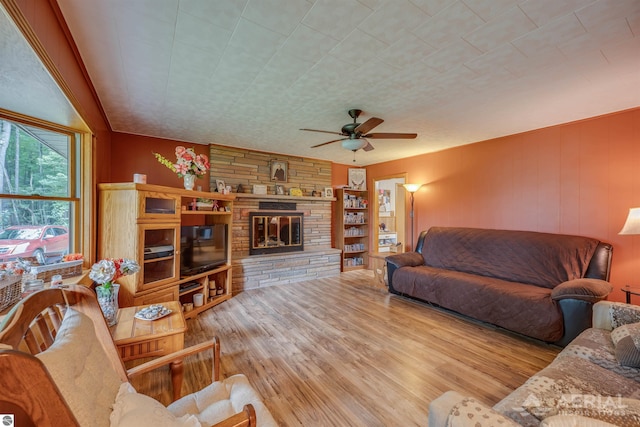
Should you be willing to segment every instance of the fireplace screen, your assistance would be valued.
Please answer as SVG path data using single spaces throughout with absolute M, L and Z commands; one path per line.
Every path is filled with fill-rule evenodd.
M 298 251 L 303 251 L 303 213 L 279 212 L 254 212 L 250 214 L 250 255 Z

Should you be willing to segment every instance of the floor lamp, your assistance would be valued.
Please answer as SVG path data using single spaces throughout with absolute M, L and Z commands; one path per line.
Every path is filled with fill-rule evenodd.
M 421 188 L 423 184 L 403 184 L 403 186 L 410 194 L 410 198 L 411 208 L 410 212 L 411 224 L 411 251 L 415 251 L 414 242 L 414 193 Z
M 624 225 L 620 232 L 617 234 L 622 235 L 636 235 L 640 234 L 640 208 L 630 208 L 629 211 L 628 216 Z

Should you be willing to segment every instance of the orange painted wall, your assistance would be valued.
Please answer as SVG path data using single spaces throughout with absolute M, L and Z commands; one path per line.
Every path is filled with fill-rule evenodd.
M 160 185 L 179 188 L 183 186 L 182 179 L 178 178 L 176 174 L 158 162 L 153 154 L 155 151 L 171 161 L 176 161 L 175 152 L 175 146 L 193 147 L 197 154 L 209 155 L 209 147 L 206 145 L 190 144 L 178 141 L 152 137 L 134 135 L 114 132 L 112 136 L 112 158 L 116 159 L 111 174 L 111 182 L 132 182 L 134 173 L 147 174 L 147 184 Z M 203 191 L 209 191 L 209 174 L 195 180 L 195 186 L 201 186 Z
M 334 189 L 339 186 L 346 185 L 348 182 L 348 169 L 353 166 L 350 166 L 342 164 L 332 163 L 332 186 Z
M 401 160 L 368 166 L 368 179 L 407 171 L 409 182 L 426 184 L 415 196 L 416 234 L 432 226 L 459 226 L 527 230 L 588 236 L 614 244 L 611 281 L 615 289 L 609 299 L 623 302 L 624 296 L 620 288 L 627 284 L 640 285 L 640 236 L 621 236 L 617 234 L 624 223 L 629 207 L 640 207 L 640 108 L 581 121 L 546 128 Z

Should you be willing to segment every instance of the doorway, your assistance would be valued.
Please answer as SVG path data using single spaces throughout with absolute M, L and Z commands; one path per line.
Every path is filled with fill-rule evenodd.
M 406 245 L 405 241 L 406 195 L 403 185 L 406 181 L 406 174 L 400 174 L 374 179 L 375 197 L 372 197 L 374 205 L 373 210 L 374 223 L 373 232 L 373 246 L 376 252 L 383 253 L 403 252 Z

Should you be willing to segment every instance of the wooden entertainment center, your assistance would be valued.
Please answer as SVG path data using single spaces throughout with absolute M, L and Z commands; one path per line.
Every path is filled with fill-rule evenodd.
M 184 304 L 193 302 L 193 294 L 203 293 L 204 304 L 184 313 L 186 318 L 194 317 L 201 312 L 232 297 L 231 240 L 233 205 L 234 195 L 196 191 L 147 184 L 125 183 L 98 184 L 99 195 L 98 258 L 127 258 L 135 260 L 141 267 L 140 272 L 116 280 L 120 284 L 119 303 L 123 307 L 174 301 Z M 207 271 L 182 277 L 180 271 L 181 225 L 208 225 L 227 224 L 226 263 Z M 214 203 L 213 208 L 196 206 L 197 199 L 211 199 Z

